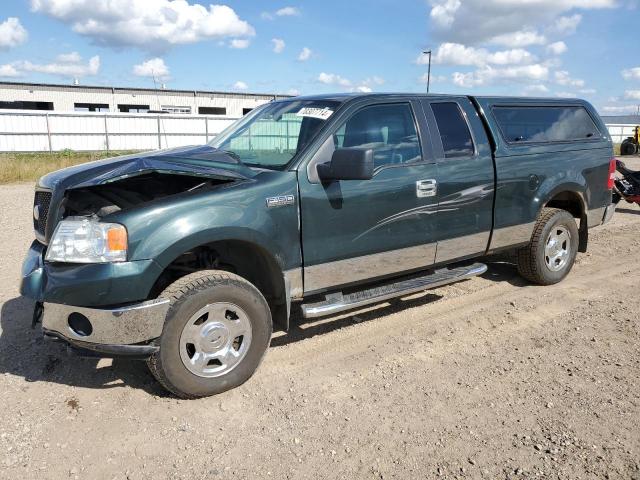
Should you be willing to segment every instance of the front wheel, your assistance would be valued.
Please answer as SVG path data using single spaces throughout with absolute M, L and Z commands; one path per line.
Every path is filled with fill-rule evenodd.
M 159 342 L 160 349 L 148 359 L 148 365 L 155 378 L 168 390 L 180 398 L 196 398 L 217 394 L 240 385 L 250 378 L 259 365 L 269 344 L 272 331 L 272 321 L 269 306 L 257 288 L 243 278 L 228 272 L 211 270 L 193 273 L 174 282 L 160 296 L 169 299 L 171 303 Z
M 551 285 L 559 282 L 567 276 L 574 264 L 578 249 L 579 239 L 579 234 L 575 219 L 567 211 L 553 208 L 544 208 L 541 213 L 535 226 L 530 243 L 518 251 L 517 260 L 518 272 L 527 280 L 542 285 Z

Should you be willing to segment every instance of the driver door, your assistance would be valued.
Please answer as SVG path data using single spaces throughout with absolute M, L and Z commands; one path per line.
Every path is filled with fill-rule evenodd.
M 313 293 L 407 271 L 422 269 L 434 264 L 436 249 L 436 215 L 438 204 L 436 168 L 433 152 L 429 143 L 421 140 L 430 138 L 420 103 L 408 100 L 355 107 L 335 129 L 331 131 L 306 168 L 299 171 L 305 293 Z M 323 183 L 318 180 L 316 166 L 330 161 L 335 148 L 370 148 L 374 150 L 374 178 L 367 180 L 345 180 Z

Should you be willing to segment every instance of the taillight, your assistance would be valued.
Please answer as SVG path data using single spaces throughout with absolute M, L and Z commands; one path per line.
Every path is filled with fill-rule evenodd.
M 612 190 L 614 186 L 614 182 L 617 163 L 615 158 L 610 159 L 609 170 L 609 174 L 608 178 L 607 187 L 610 190 Z

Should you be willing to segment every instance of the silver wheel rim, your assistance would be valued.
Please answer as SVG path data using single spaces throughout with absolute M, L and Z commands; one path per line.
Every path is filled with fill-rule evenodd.
M 569 231 L 566 227 L 561 225 L 553 227 L 547 239 L 545 246 L 545 262 L 547 267 L 550 270 L 555 272 L 563 269 L 567 264 L 569 260 L 571 251 L 571 235 Z
M 227 374 L 240 363 L 247 354 L 251 341 L 252 334 L 251 324 L 247 315 L 240 307 L 231 303 L 216 303 L 207 305 L 194 314 L 185 325 L 180 337 L 180 356 L 183 363 L 190 372 L 200 377 L 217 377 Z

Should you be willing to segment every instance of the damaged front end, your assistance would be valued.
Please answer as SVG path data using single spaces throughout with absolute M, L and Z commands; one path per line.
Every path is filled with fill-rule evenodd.
M 47 245 L 56 226 L 63 218 L 79 216 L 102 218 L 110 214 L 171 196 L 210 189 L 226 184 L 250 180 L 256 174 L 230 154 L 206 145 L 195 147 L 185 147 L 114 158 L 80 165 L 57 171 L 45 176 L 37 184 L 34 205 L 34 225 L 37 240 Z
M 155 205 L 165 199 L 189 196 L 251 180 L 255 173 L 227 153 L 205 146 L 148 153 L 89 163 L 54 172 L 42 178 L 36 188 L 33 213 L 36 237 L 23 264 L 21 293 L 35 300 L 34 322 L 41 319 L 44 333 L 64 340 L 77 347 L 109 354 L 124 353 L 144 356 L 154 349 L 149 343 L 160 335 L 168 304 L 164 299 L 148 299 L 150 284 L 162 274 L 162 268 L 152 259 L 131 259 L 127 254 L 127 229 L 114 219 L 123 211 Z

